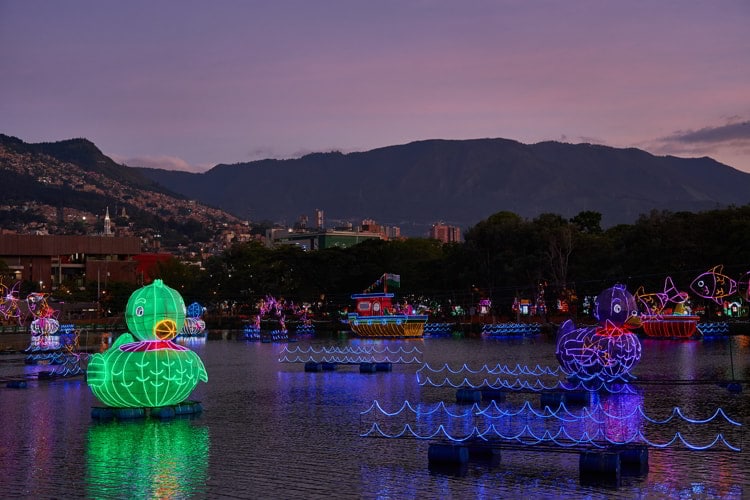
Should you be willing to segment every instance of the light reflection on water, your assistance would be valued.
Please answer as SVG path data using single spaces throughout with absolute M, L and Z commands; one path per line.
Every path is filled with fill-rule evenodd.
M 340 368 L 335 372 L 305 373 L 302 365 L 277 362 L 283 345 L 237 341 L 233 331 L 186 343 L 203 358 L 210 381 L 199 385 L 191 399 L 201 400 L 205 412 L 198 418 L 165 422 L 146 421 L 99 423 L 90 418 L 91 407 L 98 405 L 82 378 L 47 381 L 30 380 L 27 390 L 0 387 L 0 467 L 4 496 L 35 498 L 70 497 L 122 498 L 126 497 L 341 498 L 431 498 L 546 497 L 631 498 L 635 497 L 740 498 L 750 490 L 750 453 L 700 453 L 669 450 L 651 450 L 647 476 L 625 478 L 617 490 L 581 485 L 578 479 L 578 458 L 576 454 L 504 450 L 498 463 L 472 462 L 462 469 L 441 470 L 427 467 L 427 441 L 360 438 L 360 413 L 375 400 L 393 410 L 407 400 L 425 405 L 443 401 L 455 403 L 455 389 L 418 386 L 415 374 L 418 365 L 395 365 L 392 373 L 360 374 L 356 366 Z M 379 345 L 418 347 L 430 366 L 495 364 L 556 365 L 552 340 L 540 338 L 518 340 L 440 339 L 376 341 Z M 714 384 L 676 385 L 645 384 L 637 396 L 622 398 L 600 395 L 591 400 L 613 410 L 643 403 L 649 416 L 664 417 L 677 405 L 690 417 L 707 418 L 718 406 L 747 426 L 750 406 L 750 387 L 737 396 Z M 642 360 L 634 372 L 641 379 L 731 378 L 727 340 L 670 342 L 644 339 Z M 732 338 L 736 378 L 750 380 L 750 342 L 744 337 Z M 24 374 L 23 356 L 0 357 L 0 377 Z M 301 346 L 349 345 L 346 339 L 319 338 L 297 344 Z M 539 395 L 517 394 L 508 397 L 512 405 L 528 400 L 538 407 Z M 609 427 L 617 436 L 630 431 L 631 421 Z M 363 345 L 374 342 L 355 338 L 352 343 Z
M 178 419 L 168 422 L 146 420 L 123 422 L 103 422 L 90 425 L 87 436 L 86 471 L 85 483 L 87 496 L 95 498 L 108 497 L 113 491 L 122 496 L 138 498 L 171 498 L 191 496 L 204 496 L 210 444 L 208 430 L 204 425 L 192 425 L 189 420 Z

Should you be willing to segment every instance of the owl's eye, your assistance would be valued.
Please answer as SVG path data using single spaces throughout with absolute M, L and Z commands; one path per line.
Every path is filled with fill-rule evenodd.
M 145 311 L 144 310 L 143 306 L 138 306 L 135 311 L 135 315 L 139 317 L 143 316 Z

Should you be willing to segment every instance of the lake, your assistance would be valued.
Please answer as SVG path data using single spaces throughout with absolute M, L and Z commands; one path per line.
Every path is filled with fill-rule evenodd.
M 648 474 L 623 478 L 619 487 L 581 484 L 577 454 L 527 450 L 503 451 L 499 462 L 470 461 L 467 467 L 437 470 L 428 466 L 428 440 L 360 437 L 367 427 L 361 414 L 376 400 L 387 411 L 397 411 L 405 401 L 429 407 L 443 401 L 459 411 L 455 388 L 419 385 L 416 374 L 419 364 L 394 364 L 391 372 L 360 373 L 358 365 L 339 367 L 336 371 L 306 372 L 303 363 L 280 363 L 279 358 L 287 344 L 242 341 L 236 331 L 212 331 L 207 339 L 185 339 L 180 342 L 197 352 L 206 366 L 209 382 L 199 384 L 190 399 L 202 402 L 203 414 L 163 422 L 154 420 L 100 422 L 91 419 L 91 407 L 99 405 L 81 376 L 48 380 L 30 378 L 26 389 L 0 388 L 0 471 L 3 490 L 0 496 L 18 498 L 306 498 L 506 498 L 511 497 L 664 498 L 743 498 L 750 494 L 750 453 L 745 442 L 741 452 L 650 449 Z M 643 356 L 633 372 L 643 383 L 625 404 L 642 404 L 648 414 L 664 419 L 677 405 L 685 415 L 695 419 L 710 418 L 719 406 L 745 429 L 750 422 L 750 388 L 744 383 L 742 392 L 734 395 L 715 381 L 750 378 L 750 336 L 736 336 L 714 340 L 677 341 L 642 339 Z M 541 336 L 513 339 L 430 338 L 410 340 L 366 340 L 335 334 L 288 344 L 289 350 L 315 347 L 419 349 L 422 360 L 432 367 L 495 364 L 557 367 L 554 340 Z M 0 377 L 5 379 L 49 368 L 25 365 L 21 354 L 0 355 Z M 539 407 L 538 393 L 509 394 L 504 407 L 520 407 L 525 400 Z M 692 437 L 709 439 L 713 428 Z M 695 379 L 692 384 L 674 382 Z

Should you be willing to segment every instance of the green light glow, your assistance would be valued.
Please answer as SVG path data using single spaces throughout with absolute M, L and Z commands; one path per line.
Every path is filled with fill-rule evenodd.
M 208 429 L 189 420 L 181 419 L 165 422 L 146 419 L 138 421 L 97 423 L 89 427 L 86 444 L 86 498 L 205 498 L 210 442 Z
M 133 293 L 128 303 L 126 315 L 128 326 L 134 332 L 121 334 L 116 341 L 105 353 L 92 355 L 87 368 L 87 383 L 96 397 L 105 404 L 116 407 L 157 407 L 175 405 L 185 400 L 201 380 L 207 382 L 208 378 L 204 365 L 197 354 L 168 340 L 173 336 L 159 334 L 159 328 L 168 323 L 168 331 L 176 330 L 176 325 L 183 325 L 185 316 L 185 305 L 179 293 L 156 280 L 153 284 L 142 288 Z
M 185 320 L 186 308 L 182 297 L 177 291 L 164 284 L 162 280 L 158 279 L 151 284 L 143 287 L 133 292 L 128 301 L 125 312 L 125 318 L 130 332 L 136 337 L 141 340 L 172 339 L 177 333 L 176 325 L 182 326 Z M 156 333 L 157 326 L 164 320 L 174 321 L 175 327 L 173 336 Z

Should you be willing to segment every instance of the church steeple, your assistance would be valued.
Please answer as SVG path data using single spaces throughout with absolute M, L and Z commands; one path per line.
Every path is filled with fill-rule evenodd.
M 104 235 L 107 236 L 112 236 L 113 234 L 111 228 L 111 221 L 107 205 L 104 221 Z

